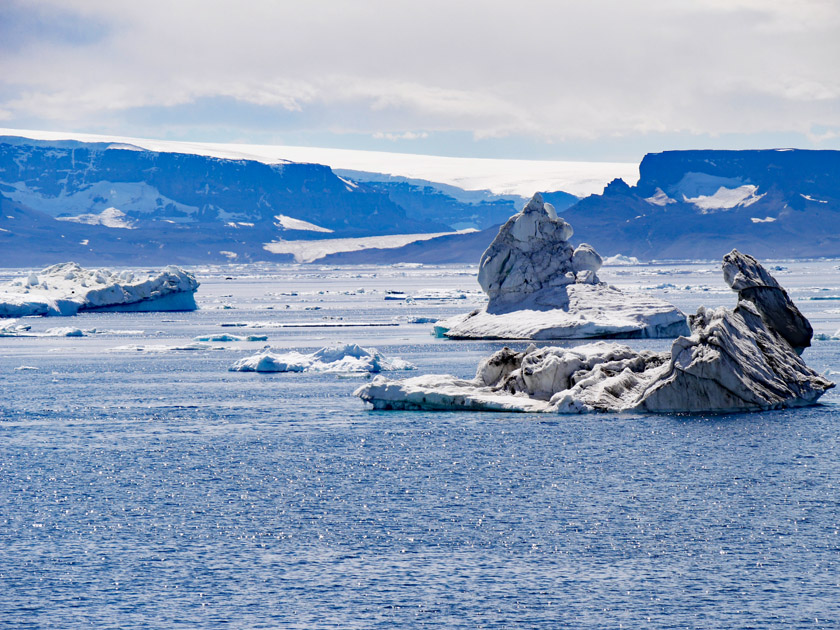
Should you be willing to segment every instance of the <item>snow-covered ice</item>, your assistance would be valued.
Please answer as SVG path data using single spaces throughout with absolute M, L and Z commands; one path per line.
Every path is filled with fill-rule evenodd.
M 115 207 L 110 207 L 97 214 L 90 213 L 86 213 L 75 216 L 63 217 L 56 217 L 56 220 L 61 221 L 72 222 L 90 225 L 99 225 L 110 228 L 121 229 L 134 229 L 134 222 L 124 213 Z
M 265 250 L 275 254 L 292 254 L 296 263 L 303 263 L 313 262 L 331 254 L 356 251 L 373 248 L 380 249 L 395 249 L 415 242 L 429 240 L 443 236 L 473 232 L 476 230 L 471 228 L 452 232 L 447 232 L 416 234 L 403 234 L 365 237 L 310 240 L 281 240 L 269 242 L 264 245 Z
M 296 219 L 285 215 L 280 214 L 275 216 L 277 226 L 283 229 L 289 230 L 310 231 L 324 233 L 333 233 L 334 230 L 322 227 L 312 223 L 300 219 Z
M 68 316 L 87 310 L 142 311 L 184 311 L 197 309 L 194 294 L 199 285 L 194 275 L 172 265 L 158 272 L 114 271 L 103 269 L 85 269 L 72 262 L 54 265 L 0 285 L 0 317 L 18 317 L 34 315 Z
M 806 365 L 798 354 L 810 344 L 811 326 L 778 284 L 756 260 L 734 250 L 724 258 L 723 271 L 727 284 L 740 295 L 736 309 L 721 307 L 714 309 L 699 308 L 697 314 L 690 317 L 692 335 L 676 339 L 669 353 L 639 352 L 621 344 L 601 342 L 570 348 L 529 346 L 523 353 L 504 348 L 481 362 L 473 380 L 431 374 L 395 382 L 380 376 L 354 393 L 377 409 L 479 410 L 564 413 L 600 411 L 697 412 L 719 413 L 762 410 L 814 404 L 833 384 Z
M 452 338 L 527 339 L 637 338 L 674 337 L 688 332 L 685 315 L 670 303 L 642 294 L 629 294 L 599 281 L 597 274 L 604 261 L 592 247 L 584 242 L 574 249 L 568 241 L 573 233 L 572 227 L 556 214 L 556 210 L 537 193 L 520 212 L 509 219 L 482 257 L 479 266 L 478 281 L 490 300 L 485 308 L 438 322 L 434 333 Z
M 363 348 L 353 343 L 341 346 L 324 347 L 310 354 L 304 354 L 294 351 L 281 354 L 272 354 L 268 348 L 260 353 L 236 361 L 228 370 L 232 371 L 253 372 L 363 372 L 374 373 L 385 371 L 414 369 L 413 364 L 398 358 L 387 358 L 374 348 Z
M 443 183 L 467 190 L 488 190 L 495 194 L 513 194 L 528 198 L 535 191 L 565 191 L 578 196 L 600 193 L 608 182 L 618 176 L 630 183 L 639 179 L 639 165 L 634 162 L 586 162 L 446 157 L 414 154 L 307 147 L 187 142 L 37 130 L 0 129 L 0 135 L 15 136 L 47 140 L 76 140 L 84 142 L 109 142 L 119 144 L 121 148 L 139 147 L 152 151 L 194 154 L 229 159 L 247 159 L 273 164 L 289 161 L 325 164 L 332 168 L 379 173 Z

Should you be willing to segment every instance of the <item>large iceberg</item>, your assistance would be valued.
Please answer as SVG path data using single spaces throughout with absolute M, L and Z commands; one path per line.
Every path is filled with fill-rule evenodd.
M 388 359 L 374 348 L 364 348 L 355 344 L 349 344 L 341 346 L 324 347 L 310 354 L 304 354 L 294 351 L 281 354 L 272 353 L 268 348 L 257 354 L 237 360 L 229 369 L 230 371 L 253 372 L 361 372 L 374 373 L 391 370 L 410 370 L 415 369 L 413 365 L 399 358 Z
M 724 258 L 723 271 L 728 284 L 740 293 L 737 308 L 701 308 L 689 318 L 692 335 L 676 339 L 669 353 L 639 352 L 618 343 L 599 342 L 568 348 L 530 346 L 521 353 L 504 348 L 482 362 L 473 380 L 436 375 L 393 381 L 379 377 L 354 392 L 377 409 L 477 410 L 562 413 L 603 412 L 707 412 L 718 413 L 764 410 L 813 404 L 834 384 L 805 365 L 798 352 L 810 343 L 810 325 L 778 284 L 756 260 L 734 250 Z
M 675 337 L 689 332 L 685 315 L 674 306 L 650 296 L 625 293 L 600 281 L 597 275 L 603 260 L 590 245 L 583 243 L 574 249 L 568 241 L 573 233 L 572 227 L 556 214 L 556 210 L 537 193 L 520 212 L 507 221 L 480 260 L 478 281 L 490 300 L 485 308 L 438 322 L 434 333 L 450 338 L 519 339 L 650 338 Z
M 104 269 L 85 269 L 74 263 L 70 262 L 51 266 L 0 286 L 0 317 L 17 317 L 38 315 L 51 316 L 70 316 L 82 311 L 187 311 L 197 309 L 194 294 L 199 285 L 194 275 L 175 266 L 169 266 L 161 271 L 152 272 L 122 271 L 117 272 Z

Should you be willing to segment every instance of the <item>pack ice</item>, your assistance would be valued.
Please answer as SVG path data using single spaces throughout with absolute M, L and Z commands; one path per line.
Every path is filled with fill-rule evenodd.
M 376 373 L 387 370 L 414 370 L 413 365 L 399 358 L 388 359 L 374 348 L 364 348 L 355 344 L 348 344 L 342 346 L 324 347 L 310 354 L 304 354 L 294 351 L 282 354 L 274 354 L 268 348 L 259 353 L 239 360 L 230 367 L 229 371 L 258 372 L 361 372 Z
M 51 266 L 0 286 L 0 317 L 17 317 L 37 315 L 52 316 L 71 316 L 80 311 L 100 310 L 115 311 L 184 311 L 197 309 L 194 294 L 199 285 L 194 275 L 174 266 L 169 266 L 161 271 L 148 272 L 126 271 L 112 271 L 105 269 L 85 269 L 74 263 L 70 262 Z
M 799 356 L 802 349 L 810 344 L 811 327 L 784 290 L 754 258 L 734 250 L 723 259 L 724 279 L 739 295 L 736 309 L 700 307 L 689 319 L 692 335 L 676 339 L 669 353 L 639 352 L 618 343 L 598 342 L 571 348 L 529 346 L 523 353 L 504 348 L 481 362 L 473 380 L 436 375 L 393 381 L 380 376 L 354 393 L 377 409 L 471 410 L 568 413 L 595 412 L 710 412 L 719 413 L 763 410 L 814 404 L 833 384 L 808 367 Z
M 514 339 L 651 338 L 674 337 L 689 332 L 685 315 L 677 308 L 661 300 L 645 295 L 627 294 L 599 280 L 597 274 L 603 260 L 590 245 L 583 243 L 574 249 L 568 242 L 573 233 L 572 227 L 556 214 L 556 210 L 537 193 L 520 212 L 506 222 L 480 260 L 478 281 L 490 300 L 485 308 L 438 322 L 434 329 L 437 335 L 453 338 Z

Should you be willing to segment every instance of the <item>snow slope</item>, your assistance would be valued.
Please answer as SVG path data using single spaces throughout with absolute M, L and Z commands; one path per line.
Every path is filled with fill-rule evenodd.
M 225 143 L 207 143 L 159 140 L 68 132 L 58 132 L 35 130 L 20 130 L 0 128 L 0 135 L 17 136 L 50 141 L 73 140 L 83 142 L 103 142 L 140 147 L 151 151 L 183 153 L 230 159 L 249 159 L 273 165 L 290 161 L 324 164 L 334 168 L 379 173 L 443 183 L 467 190 L 488 190 L 496 194 L 513 194 L 528 198 L 534 193 L 561 190 L 580 196 L 600 192 L 608 182 L 617 177 L 632 183 L 639 178 L 638 164 L 622 162 L 600 162 L 464 158 L 325 148 Z

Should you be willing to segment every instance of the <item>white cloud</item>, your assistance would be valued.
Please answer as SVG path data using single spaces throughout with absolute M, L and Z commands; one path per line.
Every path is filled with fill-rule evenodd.
M 410 140 L 425 139 L 429 137 L 428 132 L 416 132 L 408 131 L 401 133 L 380 132 L 380 131 L 375 133 L 371 136 L 375 139 L 382 139 L 391 141 Z
M 103 24 L 105 35 L 78 43 L 38 36 L 16 50 L 5 51 L 0 74 L 0 106 L 11 123 L 35 120 L 59 126 L 91 127 L 105 115 L 117 127 L 139 108 L 189 107 L 206 99 L 224 99 L 305 117 L 312 127 L 373 135 L 384 130 L 464 131 L 476 138 L 524 137 L 545 143 L 670 133 L 707 134 L 809 133 L 813 127 L 840 128 L 840 4 L 830 0 L 698 0 L 688 3 L 658 0 L 537 1 L 466 0 L 462 2 L 377 0 L 354 3 L 337 0 L 261 0 L 245 3 L 202 0 L 123 2 L 107 0 L 36 0 L 31 4 L 46 15 L 51 7 L 79 13 L 83 19 Z M 244 121 L 219 120 L 232 129 Z

